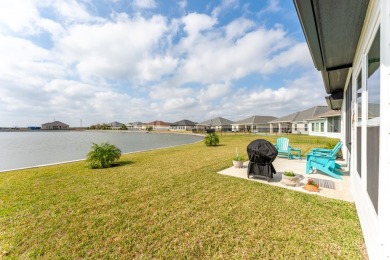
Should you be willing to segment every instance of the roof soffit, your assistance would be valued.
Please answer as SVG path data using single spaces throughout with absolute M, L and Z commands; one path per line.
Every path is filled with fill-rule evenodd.
M 344 89 L 348 74 L 348 70 L 352 65 L 368 6 L 369 0 L 328 0 L 324 1 L 318 0 L 294 0 L 295 5 L 310 51 L 316 68 L 322 72 L 323 79 L 326 91 L 328 94 Z

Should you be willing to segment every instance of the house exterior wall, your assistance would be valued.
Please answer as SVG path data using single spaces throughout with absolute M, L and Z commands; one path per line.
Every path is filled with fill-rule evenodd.
M 245 130 L 245 125 L 232 124 L 232 131 L 235 132 L 240 132 Z
M 64 124 L 60 123 L 46 123 L 48 124 L 43 124 L 41 127 L 41 129 L 46 130 L 67 130 L 69 129 L 69 125 Z
M 255 133 L 269 133 L 270 131 L 270 124 L 268 123 L 264 123 L 266 124 L 248 124 L 244 125 L 232 124 L 232 131 L 234 132 L 251 131 Z
M 304 121 L 305 122 L 292 122 L 292 127 L 291 132 L 295 134 L 309 134 L 309 126 L 308 122 Z
M 270 125 L 267 123 L 263 124 L 254 124 L 252 129 L 253 132 L 260 133 L 270 133 Z
M 388 171 L 390 160 L 389 152 L 390 148 L 390 120 L 386 117 L 390 112 L 390 44 L 390 0 L 372 0 L 369 4 L 350 76 L 352 84 L 352 97 L 348 98 L 346 92 L 349 81 L 346 82 L 342 115 L 343 124 L 345 128 L 347 120 L 351 120 L 351 152 L 344 147 L 346 160 L 349 164 L 351 179 L 351 186 L 368 253 L 371 259 L 390 259 L 390 175 Z M 368 102 L 370 93 L 367 88 L 368 62 L 368 54 L 378 30 L 380 30 L 380 62 L 379 66 L 380 74 L 380 116 L 377 121 L 379 125 L 379 141 L 376 145 L 371 135 L 373 125 L 368 116 Z M 373 167 L 372 162 L 368 159 L 376 148 L 379 152 L 378 156 L 379 160 L 378 165 Z M 377 186 L 370 184 L 376 167 L 378 167 L 378 182 Z M 352 118 L 347 117 L 346 105 L 349 101 L 352 105 Z M 377 205 L 375 205 L 372 195 L 373 191 L 377 193 Z M 347 140 L 347 129 L 343 129 L 343 141 Z M 358 86 L 362 87 L 358 95 Z M 358 115 L 361 115 L 361 120 L 358 120 Z M 361 103 L 361 110 L 357 109 Z M 363 80 L 358 83 L 359 77 Z
M 176 131 L 190 131 L 194 128 L 196 127 L 194 126 L 187 126 L 179 125 L 177 126 L 171 125 L 169 129 L 169 130 Z
M 312 120 L 308 121 L 308 134 L 312 136 L 320 136 L 340 139 L 341 137 L 341 131 L 337 132 L 330 132 L 329 129 L 329 120 L 334 120 L 330 118 L 335 118 L 337 117 L 331 117 L 329 118 L 322 118 L 317 120 Z

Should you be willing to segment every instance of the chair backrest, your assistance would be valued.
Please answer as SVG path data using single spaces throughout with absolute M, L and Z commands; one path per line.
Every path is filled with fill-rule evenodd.
M 284 137 L 280 137 L 282 138 L 278 138 L 277 141 L 276 146 L 277 144 L 277 149 L 280 151 L 288 151 L 289 145 L 289 139 Z
M 343 142 L 339 141 L 332 150 L 331 155 L 332 156 L 336 156 L 338 152 L 341 148 L 342 147 L 342 143 Z

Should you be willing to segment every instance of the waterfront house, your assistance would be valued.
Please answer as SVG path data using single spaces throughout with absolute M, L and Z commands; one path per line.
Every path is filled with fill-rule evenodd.
M 341 110 L 341 139 L 343 143 L 343 155 L 349 169 L 351 188 L 363 233 L 368 254 L 371 259 L 390 259 L 390 176 L 389 172 L 390 158 L 390 121 L 387 116 L 390 111 L 390 0 L 331 0 L 327 1 L 313 0 L 294 0 L 295 5 L 304 34 L 315 66 L 322 74 L 325 89 L 328 95 L 326 99 L 330 108 L 334 110 Z
M 222 118 L 223 117 L 218 117 L 216 118 L 207 120 L 200 123 L 196 124 L 196 128 L 197 130 L 214 129 L 217 131 L 232 131 L 232 125 L 234 122 L 228 119 Z
M 170 130 L 177 131 L 177 130 L 182 131 L 190 131 L 195 128 L 196 124 L 195 122 L 189 120 L 183 119 L 185 120 L 178 121 L 170 125 Z
M 273 120 L 269 122 L 270 124 L 270 128 L 273 132 L 284 133 L 307 134 L 309 133 L 309 129 L 308 120 L 320 114 L 330 110 L 327 106 L 316 106 L 305 110 L 296 112 Z
M 309 135 L 316 136 L 323 136 L 327 137 L 340 139 L 341 137 L 341 115 L 340 111 L 330 110 L 326 112 L 318 115 L 312 118 L 307 120 L 308 121 L 309 129 Z
M 160 120 L 156 120 L 146 124 L 144 124 L 143 129 L 146 129 L 148 127 L 152 127 L 153 130 L 169 130 L 171 123 L 168 123 Z
M 123 124 L 124 123 L 122 123 L 115 121 L 110 123 L 107 125 L 111 128 L 109 129 L 117 130 L 121 128 Z
M 69 125 L 66 124 L 59 121 L 55 121 L 53 122 L 49 122 L 41 125 L 41 129 L 46 130 L 69 130 Z
M 255 115 L 257 116 L 252 116 L 248 118 L 241 120 L 238 121 L 232 124 L 232 131 L 235 132 L 249 131 L 254 132 L 265 133 L 269 133 L 270 131 L 270 126 L 269 121 L 276 119 L 276 117 L 272 116 L 259 116 Z
M 131 124 L 131 130 L 142 130 L 142 129 L 144 125 L 144 123 L 137 121 L 132 123 Z

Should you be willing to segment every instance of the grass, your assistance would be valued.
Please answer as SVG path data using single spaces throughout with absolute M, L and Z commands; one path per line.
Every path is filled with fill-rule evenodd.
M 62 259 L 88 258 L 92 259 L 103 258 L 190 258 L 201 259 L 205 258 L 224 259 L 238 258 L 271 259 L 289 258 L 300 259 L 335 258 L 354 259 L 365 258 L 363 237 L 354 204 L 298 192 L 240 179 L 220 175 L 215 173 L 230 166 L 237 146 L 240 154 L 246 154 L 246 144 L 259 137 L 248 135 L 225 135 L 220 137 L 220 146 L 207 148 L 202 142 L 190 145 L 121 156 L 122 166 L 106 169 L 88 169 L 83 162 L 79 162 L 0 174 L 0 257 L 14 259 L 25 258 Z M 329 139 L 295 135 L 289 135 L 292 145 L 306 151 L 311 147 L 324 147 Z M 273 142 L 278 138 L 273 136 L 266 138 Z

